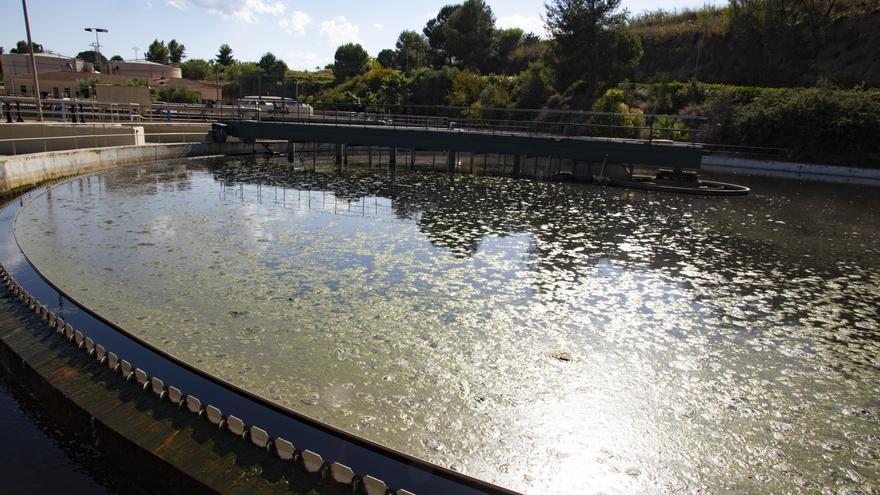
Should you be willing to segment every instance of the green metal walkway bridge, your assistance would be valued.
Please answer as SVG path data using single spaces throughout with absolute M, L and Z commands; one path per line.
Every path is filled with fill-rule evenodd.
M 228 135 L 248 142 L 265 141 L 286 141 L 290 143 L 321 143 L 337 145 L 337 157 L 344 156 L 346 146 L 368 146 L 388 148 L 392 167 L 398 149 L 448 153 L 447 164 L 452 170 L 458 153 L 513 155 L 515 174 L 523 159 L 530 157 L 586 163 L 686 170 L 700 170 L 703 152 L 702 146 L 685 140 L 699 135 L 701 119 L 695 119 L 690 128 L 681 124 L 676 129 L 655 129 L 655 123 L 672 117 L 644 115 L 638 124 L 623 125 L 618 114 L 564 111 L 523 111 L 507 109 L 481 109 L 477 115 L 470 109 L 454 107 L 387 106 L 374 108 L 350 105 L 318 105 L 314 107 L 301 105 L 264 112 L 255 112 L 242 109 L 224 122 Z

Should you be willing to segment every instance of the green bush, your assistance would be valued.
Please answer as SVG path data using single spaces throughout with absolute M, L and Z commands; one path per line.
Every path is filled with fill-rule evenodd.
M 165 86 L 157 89 L 157 100 L 160 101 L 172 103 L 201 103 L 201 95 L 186 88 L 169 86 Z
M 737 144 L 788 148 L 791 159 L 825 162 L 858 164 L 878 166 L 880 157 L 880 91 L 844 90 L 825 88 L 808 88 L 804 89 L 788 89 L 764 92 L 748 103 L 735 109 L 728 134 L 737 138 Z
M 366 73 L 353 77 L 342 83 L 321 93 L 316 100 L 325 102 L 353 104 L 358 105 L 362 104 L 370 106 L 395 105 L 407 102 L 409 98 L 411 80 L 395 70 L 379 66 Z
M 200 59 L 191 59 L 180 64 L 183 79 L 202 80 L 206 79 L 209 75 L 213 75 L 213 68 L 207 61 Z
M 663 139 L 681 141 L 688 141 L 690 137 L 687 131 L 687 126 L 677 118 L 668 116 L 661 116 L 654 121 L 653 130 L 653 137 L 656 139 Z
M 624 138 L 635 138 L 640 136 L 640 130 L 636 128 L 644 125 L 644 118 L 642 110 L 628 106 L 625 102 L 625 94 L 623 90 L 617 89 L 610 89 L 600 98 L 594 104 L 592 108 L 593 112 L 602 112 L 604 115 L 593 115 L 590 119 L 590 123 L 594 125 L 592 134 L 602 136 Z
M 459 73 L 459 69 L 453 68 L 445 67 L 441 69 L 422 69 L 417 71 L 413 74 L 411 86 L 411 103 L 418 105 L 434 105 L 438 106 L 447 104 L 447 99 L 452 87 L 453 81 Z

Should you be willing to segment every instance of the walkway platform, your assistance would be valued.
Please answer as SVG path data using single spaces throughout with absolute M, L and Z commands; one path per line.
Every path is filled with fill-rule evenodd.
M 585 162 L 636 165 L 642 167 L 699 170 L 702 162 L 702 147 L 693 144 L 607 138 L 559 137 L 521 133 L 503 133 L 430 128 L 411 126 L 392 126 L 352 123 L 300 122 L 267 122 L 236 120 L 225 122 L 229 135 L 250 142 L 261 140 L 287 141 L 307 143 L 331 143 L 347 145 L 375 146 L 434 151 L 491 154 L 497 153 L 518 156 L 547 157 Z

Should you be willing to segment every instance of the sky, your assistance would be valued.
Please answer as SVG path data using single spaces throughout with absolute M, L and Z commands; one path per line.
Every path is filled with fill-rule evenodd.
M 143 58 L 143 53 L 154 39 L 165 40 L 175 39 L 185 45 L 187 58 L 213 58 L 221 44 L 229 43 L 237 60 L 257 60 L 269 50 L 293 68 L 310 70 L 332 63 L 336 47 L 346 42 L 359 42 L 375 57 L 381 49 L 392 48 L 400 32 L 407 29 L 420 31 L 445 3 L 458 3 L 453 0 L 100 0 L 29 0 L 28 8 L 33 40 L 48 50 L 70 56 L 91 49 L 90 44 L 95 42 L 94 34 L 84 31 L 85 26 L 110 29 L 99 38 L 104 56 L 119 55 L 126 59 Z M 543 34 L 544 0 L 489 0 L 499 27 L 519 27 L 527 31 Z M 26 39 L 21 3 L 16 0 L 4 0 L 0 5 L 0 17 L 6 21 L 0 36 L 0 45 L 8 51 L 19 40 Z M 671 9 L 725 3 L 721 0 L 622 0 L 623 7 L 634 13 L 660 8 Z

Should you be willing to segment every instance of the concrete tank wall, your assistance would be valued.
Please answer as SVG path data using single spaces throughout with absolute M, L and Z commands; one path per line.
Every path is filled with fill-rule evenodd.
M 16 189 L 50 180 L 124 165 L 154 162 L 169 159 L 197 156 L 228 154 L 248 154 L 253 152 L 253 146 L 242 143 L 196 143 L 192 144 L 149 144 L 137 146 L 126 146 L 63 151 L 12 156 L 0 157 L 0 194 L 4 194 Z
M 206 141 L 211 130 L 211 123 L 164 123 L 140 122 L 134 125 L 144 128 L 147 143 L 200 143 Z
M 78 124 L 74 125 L 62 123 L 21 123 L 7 124 L 0 124 L 0 155 L 12 155 L 53 151 L 91 147 L 124 146 L 137 144 L 136 131 L 131 127 L 122 126 L 117 124 Z

